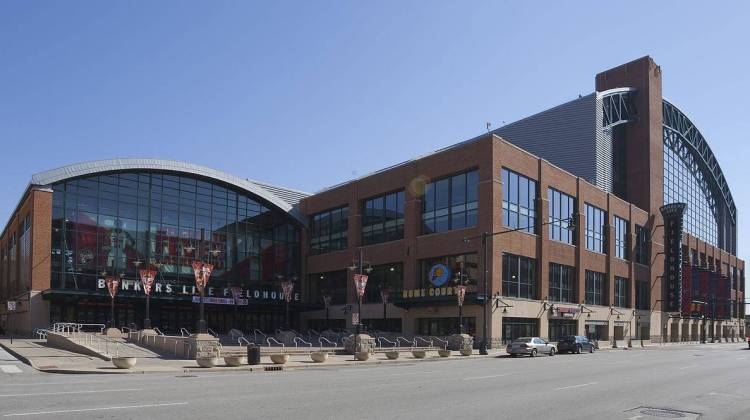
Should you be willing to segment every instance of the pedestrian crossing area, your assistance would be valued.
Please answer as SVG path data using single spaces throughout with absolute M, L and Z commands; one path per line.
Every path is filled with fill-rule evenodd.
M 4 349 L 0 348 L 0 374 L 20 374 L 24 372 L 20 367 L 21 363 L 17 359 L 7 352 Z
M 1 371 L 8 374 L 23 373 L 23 371 L 16 365 L 0 365 L 0 371 Z

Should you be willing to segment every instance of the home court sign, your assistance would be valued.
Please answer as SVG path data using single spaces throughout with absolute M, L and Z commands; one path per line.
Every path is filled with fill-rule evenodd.
M 411 289 L 402 291 L 402 299 L 409 299 L 429 297 L 444 296 L 452 296 L 456 294 L 456 288 L 451 286 L 449 287 L 423 288 L 419 289 Z
M 283 291 L 255 289 L 248 289 L 242 288 L 235 299 L 230 288 L 221 288 L 207 287 L 204 299 L 204 303 L 214 304 L 237 305 L 248 305 L 250 300 L 259 301 L 284 301 L 284 296 Z M 169 283 L 154 283 L 152 293 L 159 295 L 182 296 L 190 296 L 195 303 L 201 302 L 197 288 L 193 285 L 176 285 Z M 122 279 L 119 290 L 124 291 L 142 292 L 142 285 L 140 280 L 136 280 Z M 102 290 L 106 290 L 106 281 L 103 279 L 98 279 L 97 284 L 97 289 Z M 292 296 L 292 301 L 296 302 L 300 302 L 300 294 L 295 292 Z

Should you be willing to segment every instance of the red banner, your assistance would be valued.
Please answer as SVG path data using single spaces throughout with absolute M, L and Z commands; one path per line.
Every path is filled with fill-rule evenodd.
M 150 295 L 152 290 L 153 284 L 155 280 L 157 274 L 156 270 L 144 269 L 139 270 L 139 271 L 145 295 Z
M 114 299 L 119 289 L 120 279 L 117 277 L 111 276 L 104 278 L 110 295 L 112 299 Z

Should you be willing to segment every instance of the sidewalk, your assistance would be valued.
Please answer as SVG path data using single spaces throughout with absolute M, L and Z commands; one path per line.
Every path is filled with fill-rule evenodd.
M 195 360 L 183 360 L 152 358 L 139 358 L 135 367 L 129 370 L 117 369 L 109 362 L 97 358 L 48 347 L 41 340 L 14 339 L 12 345 L 9 339 L 0 339 L 0 346 L 39 371 L 52 373 L 91 374 L 173 373 L 208 372 L 262 372 L 267 370 L 292 370 L 310 368 L 326 368 L 352 366 L 369 366 L 453 360 L 462 360 L 497 357 L 506 355 L 504 350 L 492 350 L 489 355 L 483 356 L 475 352 L 472 356 L 461 356 L 455 351 L 451 357 L 443 358 L 438 356 L 437 352 L 428 352 L 427 359 L 415 359 L 409 351 L 402 352 L 398 360 L 388 360 L 384 353 L 374 353 L 368 361 L 353 361 L 353 355 L 330 355 L 325 363 L 313 363 L 308 355 L 290 355 L 289 361 L 283 365 L 272 364 L 269 356 L 261 356 L 261 365 L 233 367 L 224 366 L 221 357 L 218 366 L 211 368 L 199 368 Z

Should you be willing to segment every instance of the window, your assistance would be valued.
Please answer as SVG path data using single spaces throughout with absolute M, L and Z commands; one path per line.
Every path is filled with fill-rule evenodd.
M 646 310 L 650 310 L 650 289 L 648 281 L 635 281 L 636 293 L 636 309 Z
M 398 263 L 373 266 L 373 270 L 369 274 L 363 299 L 363 303 L 382 303 L 381 290 L 385 289 L 389 291 L 391 296 L 395 296 L 401 293 L 403 289 L 403 263 Z
M 574 225 L 570 222 L 574 222 L 575 206 L 575 198 L 552 188 L 548 188 L 549 212 L 549 219 L 550 239 L 570 244 L 575 244 L 575 230 Z
M 342 207 L 315 214 L 311 218 L 311 230 L 310 249 L 312 254 L 320 254 L 338 250 L 347 249 L 348 212 L 348 206 Z
M 628 234 L 628 221 L 617 216 L 614 216 L 615 232 L 615 257 L 626 260 L 629 259 Z
M 630 299 L 629 282 L 627 278 L 615 276 L 614 306 L 621 307 L 630 307 Z
M 533 180 L 504 168 L 502 170 L 503 194 L 503 222 L 505 226 L 511 229 L 518 229 L 530 233 L 537 233 L 536 226 L 536 210 L 535 205 L 536 199 L 537 183 Z
M 602 273 L 586 270 L 585 275 L 585 303 L 595 305 L 606 305 L 604 286 L 605 284 L 604 277 L 606 276 Z
M 635 248 L 635 262 L 645 265 L 649 264 L 648 237 L 648 230 L 640 225 L 636 225 L 635 230 L 636 241 Z
M 509 254 L 503 254 L 503 283 L 502 290 L 503 296 L 530 299 L 536 299 L 536 294 L 537 281 L 536 274 L 536 259 Z
M 602 253 L 606 251 L 604 243 L 605 243 L 605 216 L 606 212 L 603 210 L 586 203 L 585 207 L 586 217 L 586 228 L 585 232 L 586 240 L 586 248 L 591 251 Z
M 403 238 L 404 230 L 404 191 L 399 191 L 364 200 L 362 208 L 364 213 L 362 220 L 362 243 L 366 245 L 395 240 Z
M 549 297 L 550 301 L 575 303 L 577 300 L 574 287 L 575 281 L 575 274 L 574 269 L 575 268 L 554 263 L 550 263 L 549 282 L 550 280 L 549 291 Z
M 423 234 L 441 232 L 475 226 L 477 222 L 478 194 L 478 170 L 468 172 L 441 179 L 426 185 L 423 201 Z
M 306 294 L 307 303 L 315 305 L 324 305 L 324 298 L 330 298 L 330 304 L 345 304 L 347 301 L 347 281 L 350 273 L 346 270 L 339 271 L 322 273 L 316 273 L 308 275 L 308 286 L 305 290 Z
M 462 254 L 464 255 L 443 256 L 424 259 L 420 261 L 421 265 L 421 285 L 426 288 L 452 286 L 454 280 L 462 269 L 467 276 L 470 284 L 477 285 L 478 273 L 477 254 Z
M 502 324 L 503 336 L 502 338 L 503 344 L 507 344 L 520 337 L 531 337 L 539 335 L 539 320 L 535 318 L 523 318 L 503 317 Z

